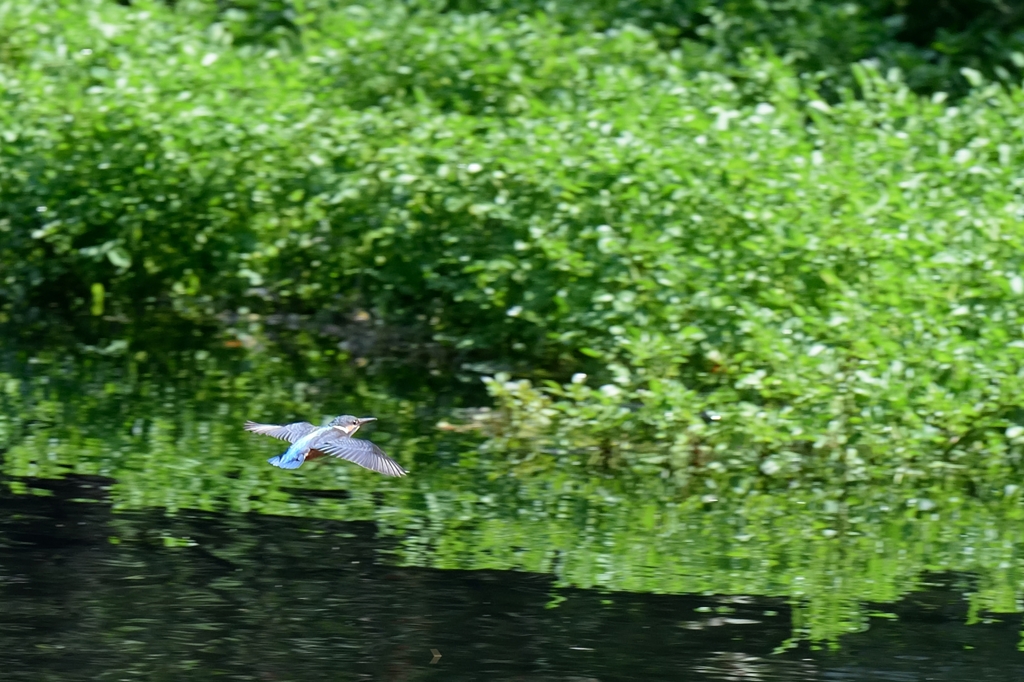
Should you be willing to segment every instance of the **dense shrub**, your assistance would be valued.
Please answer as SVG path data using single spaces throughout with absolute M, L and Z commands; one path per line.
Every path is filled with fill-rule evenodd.
M 471 14 L 482 12 L 505 18 L 544 15 L 569 31 L 591 31 L 633 25 L 652 31 L 661 47 L 668 49 L 682 45 L 701 46 L 723 64 L 738 64 L 749 47 L 771 48 L 799 71 L 813 73 L 832 87 L 851 84 L 849 64 L 862 59 L 877 59 L 883 69 L 899 66 L 907 75 L 907 82 L 915 91 L 964 93 L 969 84 L 959 71 L 966 66 L 1008 83 L 1019 81 L 1024 69 L 1024 5 L 996 0 L 859 0 L 843 3 L 817 0 L 543 0 L 407 0 L 406 5 L 416 12 L 431 14 L 439 12 Z M 235 43 L 275 45 L 290 50 L 299 49 L 305 34 L 322 28 L 322 18 L 353 2 L 344 0 L 195 0 L 176 4 L 180 11 L 187 11 L 203 20 L 220 20 L 235 37 Z
M 970 466 L 1010 474 L 1020 457 L 1022 241 L 1021 90 L 986 84 L 978 71 L 963 71 L 976 88 L 953 107 L 942 93 L 926 98 L 913 94 L 898 72 L 854 66 L 857 90 L 841 90 L 832 106 L 780 59 L 749 51 L 730 73 L 707 69 L 715 59 L 693 49 L 663 50 L 653 35 L 637 28 L 568 32 L 544 16 L 512 22 L 488 15 L 410 11 L 403 5 L 350 6 L 321 16 L 298 52 L 231 45 L 231 31 L 155 5 L 126 8 L 100 3 L 4 4 L 0 170 L 1 296 L 19 306 L 55 301 L 125 308 L 163 299 L 200 316 L 242 306 L 254 311 L 349 312 L 358 307 L 389 323 L 419 325 L 445 343 L 488 359 L 516 356 L 565 376 L 578 367 L 597 374 L 598 392 L 575 382 L 540 392 L 522 383 L 491 383 L 514 428 L 492 441 L 508 449 L 532 432 L 549 449 L 650 461 L 686 473 L 706 464 L 779 475 L 905 476 Z M 710 404 L 727 417 L 707 427 L 694 414 Z

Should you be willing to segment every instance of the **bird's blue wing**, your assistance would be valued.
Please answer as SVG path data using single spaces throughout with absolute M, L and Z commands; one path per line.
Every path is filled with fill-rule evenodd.
M 300 422 L 284 425 L 277 425 L 263 424 L 247 421 L 244 426 L 244 429 L 251 432 L 272 437 L 292 443 L 294 443 L 300 439 L 314 431 L 317 427 L 307 422 Z
M 367 440 L 348 437 L 333 437 L 320 440 L 313 446 L 315 450 L 353 462 L 363 467 L 385 475 L 398 477 L 403 476 L 407 473 L 396 461 L 386 455 L 378 446 Z

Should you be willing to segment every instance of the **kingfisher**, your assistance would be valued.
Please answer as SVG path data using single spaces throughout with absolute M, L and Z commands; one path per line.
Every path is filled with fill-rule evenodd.
M 365 468 L 390 476 L 400 477 L 408 473 L 396 461 L 389 457 L 376 445 L 368 440 L 352 438 L 353 434 L 365 423 L 377 420 L 373 417 L 359 418 L 349 415 L 334 417 L 326 426 L 318 427 L 308 422 L 299 422 L 283 425 L 263 424 L 247 421 L 244 426 L 247 431 L 280 439 L 292 443 L 287 452 L 267 460 L 270 464 L 285 469 L 297 469 L 306 461 L 330 455 L 353 462 Z

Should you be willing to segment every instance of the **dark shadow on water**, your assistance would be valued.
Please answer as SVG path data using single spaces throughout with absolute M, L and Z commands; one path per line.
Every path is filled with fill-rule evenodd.
M 1024 658 L 1016 651 L 1020 617 L 968 627 L 962 591 L 944 585 L 967 579 L 949 575 L 887 609 L 896 619 L 874 618 L 867 632 L 846 637 L 838 652 L 801 645 L 778 655 L 771 653 L 791 635 L 791 613 L 783 599 L 645 594 L 556 589 L 548 576 L 504 571 L 449 571 L 385 566 L 380 560 L 392 541 L 378 538 L 374 524 L 240 514 L 115 512 L 103 501 L 108 480 L 71 476 L 60 480 L 27 481 L 29 494 L 13 495 L 7 480 L 0 481 L 0 666 L 5 680 L 219 679 L 240 680 L 372 679 L 377 680 L 843 680 L 1007 680 L 1024 678 Z M 442 658 L 431 666 L 431 649 L 438 649 Z

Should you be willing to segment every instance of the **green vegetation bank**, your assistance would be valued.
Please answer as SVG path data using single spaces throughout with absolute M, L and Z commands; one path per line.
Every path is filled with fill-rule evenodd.
M 524 379 L 501 375 L 488 381 L 501 417 L 487 423 L 487 449 L 551 454 L 588 464 L 624 463 L 686 480 L 694 474 L 836 481 L 956 480 L 997 495 L 1019 474 L 1023 437 L 1024 195 L 1021 16 L 997 3 L 981 3 L 946 27 L 920 24 L 925 13 L 884 3 L 629 3 L 495 6 L 374 3 L 117 3 L 0 2 L 0 293 L 10 315 L 48 307 L 132 316 L 147 308 L 172 307 L 185 317 L 289 312 L 328 319 L 367 310 L 372 320 L 480 361 L 509 362 Z M 709 426 L 696 416 L 705 407 L 723 415 Z

